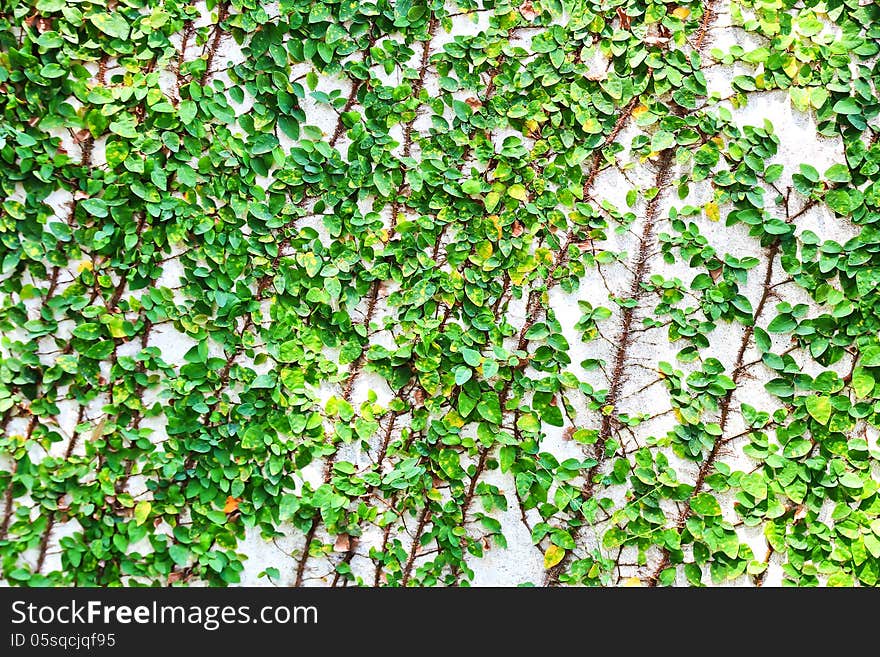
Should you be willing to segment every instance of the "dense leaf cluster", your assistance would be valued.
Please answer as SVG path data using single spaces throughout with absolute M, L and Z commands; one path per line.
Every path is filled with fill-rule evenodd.
M 511 582 L 558 585 L 761 583 L 774 566 L 787 584 L 876 585 L 880 574 L 879 388 L 880 146 L 877 142 L 880 7 L 857 0 L 525 0 L 228 1 L 130 0 L 0 0 L 0 491 L 0 570 L 5 581 L 26 585 L 234 584 L 242 580 L 248 541 L 274 542 L 282 558 L 260 575 L 284 584 L 468 585 L 484 553 L 505 549 L 512 532 L 530 536 L 540 575 L 517 574 Z M 783 167 L 778 134 L 769 120 L 743 126 L 741 113 L 760 95 L 781 98 L 840 150 L 832 167 Z M 712 45 L 722 30 L 734 30 L 739 46 Z M 826 234 L 804 226 L 825 216 Z M 710 83 L 722 70 L 729 94 Z M 733 234 L 745 248 L 727 253 Z

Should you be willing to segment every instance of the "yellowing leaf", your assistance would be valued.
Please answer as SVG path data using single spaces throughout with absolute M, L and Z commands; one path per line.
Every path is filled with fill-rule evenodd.
M 502 235 L 502 227 L 500 219 L 498 215 L 493 214 L 488 217 L 495 231 L 496 235 L 496 239 L 501 239 Z
M 78 273 L 81 273 L 86 270 L 91 271 L 93 270 L 93 264 L 91 260 L 83 260 L 78 266 Z
M 630 577 L 623 581 L 622 586 L 625 587 L 641 587 L 643 582 L 637 577 Z
M 444 423 L 450 426 L 457 428 L 461 428 L 466 423 L 459 413 L 452 409 L 444 417 Z
M 137 503 L 134 510 L 134 517 L 137 525 L 139 526 L 143 524 L 149 516 L 151 509 L 151 502 L 147 501 L 142 501 Z
M 709 219 L 712 221 L 719 221 L 720 217 L 720 212 L 718 204 L 714 202 L 709 202 L 704 206 L 704 210 L 707 217 Z
M 549 569 L 561 562 L 565 555 L 565 550 L 559 546 L 551 545 L 545 552 L 543 561 L 544 569 Z
M 524 202 L 528 200 L 528 195 L 526 190 L 522 184 L 516 184 L 511 186 L 508 190 L 508 194 L 513 198 Z
M 237 510 L 239 505 L 240 499 L 236 498 L 232 496 L 228 496 L 223 510 L 225 513 L 229 514 Z
M 690 9 L 683 7 L 678 7 L 672 11 L 672 15 L 679 19 L 684 20 L 688 18 L 691 13 Z
M 805 405 L 809 415 L 822 425 L 827 424 L 832 414 L 832 407 L 830 402 L 830 398 L 826 395 L 811 395 L 805 399 Z
M 635 118 L 647 112 L 649 108 L 646 105 L 640 104 L 633 110 L 632 114 Z
M 107 324 L 110 335 L 115 338 L 123 338 L 127 336 L 123 323 L 124 321 L 121 316 L 115 316 L 110 319 Z

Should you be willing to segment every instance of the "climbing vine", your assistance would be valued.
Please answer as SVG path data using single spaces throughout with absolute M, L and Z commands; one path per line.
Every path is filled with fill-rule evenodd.
M 70 586 L 227 584 L 416 586 L 494 584 L 874 586 L 880 577 L 880 310 L 880 143 L 880 6 L 859 0 L 402 0 L 352 1 L 0 0 L 0 571 L 10 584 Z

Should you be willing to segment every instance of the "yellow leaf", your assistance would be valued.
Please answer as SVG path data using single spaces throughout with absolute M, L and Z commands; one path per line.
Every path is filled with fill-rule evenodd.
M 544 569 L 549 569 L 561 562 L 565 555 L 565 550 L 559 546 L 551 545 L 546 551 L 544 555 Z
M 228 514 L 233 512 L 237 510 L 240 500 L 232 496 L 228 496 L 223 511 Z
M 528 200 L 528 194 L 526 190 L 523 185 L 519 184 L 513 184 L 508 190 L 508 195 L 515 199 L 519 200 L 524 202 Z
M 151 501 L 139 501 L 135 507 L 134 512 L 134 517 L 137 525 L 139 526 L 143 524 L 149 516 L 151 509 Z
M 641 587 L 643 582 L 637 577 L 630 577 L 623 581 L 622 587 Z
M 647 112 L 649 108 L 645 105 L 641 104 L 636 107 L 632 112 L 633 116 L 637 117 Z
M 677 7 L 672 13 L 672 15 L 679 19 L 684 20 L 688 18 L 691 13 L 690 9 L 683 7 Z
M 464 420 L 458 412 L 452 409 L 444 417 L 444 421 L 448 426 L 452 426 L 456 428 L 460 428 L 466 424 Z
M 714 202 L 709 202 L 704 206 L 704 210 L 707 217 L 709 219 L 712 221 L 719 221 L 720 217 L 720 212 L 718 204 Z
M 91 260 L 84 260 L 79 264 L 78 269 L 78 273 L 81 273 L 86 270 L 91 271 L 93 270 L 93 264 Z
M 123 326 L 123 318 L 120 316 L 113 316 L 107 323 L 108 329 L 111 337 L 118 338 L 123 338 L 127 336 Z

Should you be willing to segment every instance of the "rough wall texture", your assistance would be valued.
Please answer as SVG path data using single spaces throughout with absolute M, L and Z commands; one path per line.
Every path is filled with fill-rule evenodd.
M 14 584 L 542 585 L 876 584 L 880 572 L 880 510 L 875 373 L 880 365 L 876 281 L 880 279 L 877 121 L 879 7 L 859 0 L 660 2 L 635 0 L 491 2 L 225 2 L 0 2 L 0 157 L 0 263 L 0 455 L 0 549 L 3 579 Z

